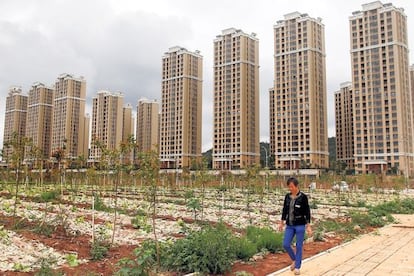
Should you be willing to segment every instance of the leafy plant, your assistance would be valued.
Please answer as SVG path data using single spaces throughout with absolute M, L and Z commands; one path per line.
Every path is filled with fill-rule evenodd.
M 96 194 L 94 197 L 94 207 L 96 211 L 100 211 L 111 212 L 112 210 L 112 209 L 105 205 L 104 201 L 102 200 L 100 196 Z
M 68 266 L 75 267 L 79 265 L 79 261 L 78 258 L 76 254 L 67 254 L 65 258 L 67 263 L 70 265 Z
M 56 259 L 50 259 L 42 258 L 40 261 L 40 269 L 33 275 L 38 276 L 61 276 L 65 275 L 61 272 L 55 272 L 52 268 L 51 266 L 56 263 Z
M 96 241 L 95 242 L 91 244 L 91 248 L 90 253 L 92 261 L 93 260 L 101 260 L 107 256 L 109 246 Z
M 85 222 L 85 217 L 83 216 L 79 216 L 75 218 L 75 223 L 77 224 L 81 224 Z
M 30 271 L 30 267 L 22 264 L 20 263 L 14 263 L 13 266 L 13 270 L 15 271 L 24 272 L 28 272 Z
M 313 240 L 316 241 L 324 241 L 324 234 L 322 230 L 318 229 L 318 230 L 314 232 L 313 236 Z
M 239 271 L 234 274 L 237 276 L 253 276 L 254 274 L 244 271 Z
M 150 233 L 152 228 L 151 229 L 151 224 L 148 223 L 148 219 L 146 215 L 138 215 L 131 219 L 131 223 L 134 228 L 142 230 L 146 232 L 146 233 Z
M 370 210 L 378 213 L 379 214 L 385 215 L 390 214 L 414 214 L 414 199 L 410 198 L 406 198 L 402 200 L 397 199 L 397 200 L 386 202 L 369 208 Z
M 33 232 L 37 233 L 38 234 L 43 235 L 47 237 L 50 237 L 54 231 L 55 227 L 51 225 L 44 223 L 40 223 L 33 228 Z
M 43 202 L 50 202 L 56 199 L 59 195 L 59 193 L 57 191 L 53 190 L 49 191 L 46 191 L 41 193 L 40 197 Z
M 195 198 L 191 198 L 187 203 L 187 208 L 191 210 L 194 214 L 194 220 L 197 220 L 197 214 L 201 209 L 201 207 L 199 199 Z
M 356 204 L 357 207 L 366 207 L 366 202 L 363 200 L 358 200 Z
M 194 192 L 193 190 L 189 190 L 185 192 L 184 197 L 186 201 L 192 198 L 194 198 Z
M 156 249 L 155 245 L 153 241 L 144 241 L 142 245 L 134 250 L 134 259 L 124 258 L 119 261 L 117 265 L 120 269 L 114 274 L 117 276 L 130 276 L 128 275 L 145 276 L 150 275 L 153 266 L 156 262 Z
M 256 245 L 258 250 L 261 251 L 265 249 L 272 253 L 279 252 L 277 251 L 282 251 L 283 247 L 282 248 L 283 238 L 283 233 L 275 232 L 269 228 L 260 228 L 252 226 L 248 226 L 246 232 L 247 238 Z
M 312 201 L 309 205 L 310 209 L 318 209 L 318 205 L 317 205 L 316 201 Z
M 109 242 L 110 234 L 108 233 L 108 229 L 107 227 L 102 225 L 97 228 L 97 232 L 95 235 L 95 239 L 92 243 L 91 245 L 90 254 L 92 260 L 100 260 L 107 256 L 107 253 L 109 249 Z
M 224 273 L 230 268 L 232 263 L 236 258 L 234 243 L 234 239 L 232 233 L 226 228 L 224 224 L 219 224 L 215 227 L 207 226 L 196 232 L 191 232 L 187 237 L 177 241 L 168 249 L 167 256 L 168 256 L 164 262 L 165 267 L 181 272 L 197 272 L 215 274 Z
M 235 253 L 237 258 L 243 260 L 248 260 L 252 257 L 257 253 L 257 246 L 252 242 L 245 237 L 241 237 L 243 238 L 236 238 L 235 241 Z
M 8 234 L 6 230 L 4 230 L 4 226 L 2 225 L 0 225 L 0 242 L 1 240 L 4 244 L 9 245 L 10 243 L 10 239 Z

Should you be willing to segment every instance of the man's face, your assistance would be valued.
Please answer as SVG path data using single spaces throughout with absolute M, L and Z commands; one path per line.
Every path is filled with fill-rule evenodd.
M 291 192 L 289 193 L 296 194 L 298 190 L 298 189 L 297 185 L 296 187 L 292 182 L 288 184 L 288 190 Z

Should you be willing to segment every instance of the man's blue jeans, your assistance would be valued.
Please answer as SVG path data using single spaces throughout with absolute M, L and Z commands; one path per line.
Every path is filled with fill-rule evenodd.
M 287 225 L 285 230 L 283 244 L 284 249 L 285 249 L 292 260 L 293 261 L 295 261 L 295 267 L 296 269 L 300 269 L 302 261 L 302 257 L 303 245 L 305 230 L 305 225 L 295 225 L 293 226 Z M 291 244 L 295 235 L 296 235 L 296 255 L 291 246 Z

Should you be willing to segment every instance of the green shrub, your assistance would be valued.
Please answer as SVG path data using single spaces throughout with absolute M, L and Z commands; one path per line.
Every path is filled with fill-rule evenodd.
M 200 209 L 201 211 L 201 204 L 199 200 L 200 199 L 194 198 L 190 198 L 187 203 L 187 208 L 193 212 L 194 216 L 194 220 L 197 220 L 197 213 Z
M 113 275 L 120 276 L 128 276 L 132 275 L 137 276 L 145 276 L 149 275 L 156 261 L 156 253 L 155 242 L 148 240 L 149 241 L 144 241 L 142 245 L 134 250 L 134 259 L 124 258 L 119 261 L 117 265 L 120 269 Z
M 54 190 L 50 191 L 47 191 L 40 194 L 40 199 L 44 202 L 49 202 L 54 200 L 58 198 L 59 196 L 59 192 Z
M 101 211 L 110 212 L 113 210 L 110 207 L 106 206 L 104 202 L 99 195 L 94 195 L 94 209 L 97 211 Z
M 146 232 L 146 233 L 150 233 L 152 228 L 150 224 L 149 225 L 147 216 L 144 216 L 138 215 L 131 219 L 131 223 L 134 228 L 142 230 Z
M 55 227 L 46 223 L 43 223 L 41 222 L 33 228 L 33 232 L 47 237 L 51 237 L 51 236 L 55 229 Z
M 258 250 L 260 251 L 265 249 L 272 253 L 279 252 L 277 251 L 282 251 L 283 237 L 283 233 L 279 233 L 275 232 L 269 228 L 260 228 L 252 226 L 247 226 L 247 238 L 256 245 Z
M 384 215 L 384 216 L 388 214 L 414 214 L 414 199 L 410 198 L 405 198 L 407 199 L 400 200 L 396 200 L 383 203 L 369 208 L 370 210 L 374 211 L 379 214 Z
M 230 231 L 226 228 L 224 224 L 219 224 L 215 227 L 209 226 L 203 228 L 199 231 L 190 233 L 187 237 L 177 241 L 168 249 L 167 256 L 163 264 L 166 268 L 181 272 L 197 272 L 214 274 L 225 273 L 231 266 L 232 262 L 236 259 L 234 241 L 234 237 Z
M 79 265 L 79 261 L 77 255 L 78 254 L 68 254 L 68 256 L 67 254 L 65 258 L 66 260 L 66 261 L 70 267 L 75 267 Z
M 92 260 L 101 260 L 105 257 L 107 256 L 108 250 L 109 249 L 108 245 L 104 244 L 100 242 L 95 241 L 95 242 L 91 244 L 90 255 Z
M 19 272 L 28 272 L 30 271 L 30 267 L 22 264 L 20 263 L 14 263 L 13 266 L 13 270 Z
M 313 201 L 309 204 L 310 209 L 318 209 L 318 207 L 317 202 Z
M 356 204 L 357 207 L 366 207 L 366 202 L 363 200 L 358 200 Z
M 235 276 L 253 276 L 254 274 L 244 271 L 239 271 L 235 273 Z
M 58 276 L 65 275 L 61 272 L 55 272 L 52 268 L 52 264 L 53 266 L 56 262 L 56 260 L 45 259 L 41 259 L 40 262 L 40 269 L 33 275 L 38 276 Z
M 40 196 L 41 200 L 44 202 L 49 202 L 54 200 L 58 198 L 59 194 L 59 192 L 55 190 L 51 190 L 51 191 L 42 192 Z
M 334 220 L 329 219 L 327 220 L 321 221 L 317 227 L 325 232 L 332 232 L 332 231 L 336 232 L 340 230 L 343 226 L 342 224 Z
M 243 238 L 236 238 L 235 241 L 235 253 L 237 258 L 243 260 L 248 260 L 254 255 L 257 253 L 257 246 L 252 242 L 245 237 L 241 237 Z
M 188 200 L 194 197 L 194 192 L 193 190 L 189 190 L 185 192 L 184 197 L 187 201 Z
M 384 226 L 388 223 L 390 223 L 394 221 L 393 217 L 391 215 L 384 212 L 378 212 L 373 210 L 369 210 L 367 213 L 363 213 L 357 212 L 351 213 L 351 218 L 353 225 L 358 225 L 362 228 L 371 227 L 380 227 Z
M 318 230 L 314 232 L 313 239 L 315 241 L 324 241 L 324 234 L 322 230 L 318 229 Z

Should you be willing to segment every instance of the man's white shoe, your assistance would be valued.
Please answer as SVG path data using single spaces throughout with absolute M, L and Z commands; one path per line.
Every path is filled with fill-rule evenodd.
M 299 269 L 295 269 L 294 271 L 294 275 L 300 275 L 300 270 Z

